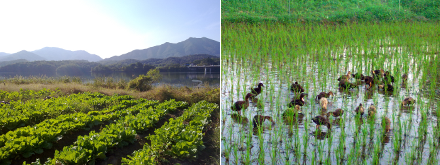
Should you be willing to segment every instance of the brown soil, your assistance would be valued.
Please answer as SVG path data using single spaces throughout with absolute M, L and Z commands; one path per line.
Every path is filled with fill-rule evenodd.
M 158 164 L 169 165 L 176 164 L 178 163 L 182 165 L 205 165 L 220 164 L 220 140 L 219 142 L 220 137 L 215 137 L 213 136 L 218 136 L 221 134 L 215 134 L 215 131 L 219 131 L 220 118 L 219 109 L 217 109 L 213 111 L 211 118 L 211 123 L 210 123 L 205 127 L 203 131 L 204 133 L 203 141 L 206 148 L 202 151 L 197 152 L 199 153 L 199 154 L 195 160 L 182 160 L 170 158 L 166 158 L 168 162 L 161 162 Z

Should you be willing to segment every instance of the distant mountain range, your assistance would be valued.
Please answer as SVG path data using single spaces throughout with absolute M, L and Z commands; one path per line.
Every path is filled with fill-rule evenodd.
M 11 54 L 5 53 L 0 52 L 0 61 L 12 61 L 20 59 L 23 59 L 29 61 L 41 61 L 43 60 L 50 61 L 75 60 L 87 60 L 93 62 L 99 61 L 103 59 L 102 58 L 96 55 L 88 53 L 88 52 L 81 50 L 75 51 L 65 50 L 60 48 L 52 47 L 46 47 L 41 49 L 30 52 L 25 50 L 23 50 L 19 52 Z
M 11 54 L 0 52 L 0 62 L 13 63 L 13 61 L 19 61 L 23 62 L 24 60 L 29 61 L 51 61 L 74 60 L 87 60 L 93 62 L 108 63 L 117 63 L 117 61 L 132 59 L 141 61 L 144 60 L 151 59 L 151 61 L 157 61 L 161 59 L 165 59 L 171 57 L 181 57 L 189 55 L 202 54 L 220 57 L 220 42 L 203 37 L 204 38 L 192 38 L 192 37 L 184 41 L 173 44 L 167 42 L 163 44 L 145 49 L 139 50 L 135 50 L 119 56 L 115 56 L 102 60 L 102 58 L 96 55 L 87 52 L 83 50 L 72 51 L 54 47 L 47 47 L 30 52 L 25 50 Z
M 0 58 L 4 56 L 6 56 L 10 54 L 8 53 L 0 52 Z
M 190 38 L 184 41 L 175 44 L 166 42 L 164 44 L 140 50 L 134 50 L 128 53 L 118 56 L 114 56 L 110 58 L 105 59 L 102 61 L 117 61 L 129 59 L 144 60 L 152 58 L 163 59 L 170 57 L 181 57 L 189 55 L 198 54 L 206 54 L 220 57 L 220 42 L 203 37 L 204 38 Z
M 32 52 L 48 60 L 60 61 L 63 60 L 87 60 L 93 62 L 99 61 L 103 59 L 97 55 L 91 54 L 83 50 L 72 51 L 54 47 L 46 47 L 39 50 L 36 50 Z
M 24 59 L 28 61 L 39 61 L 46 60 L 46 59 L 38 55 L 27 51 L 23 50 L 19 52 L 13 54 L 7 55 L 0 57 L 0 61 L 12 61 L 22 59 Z

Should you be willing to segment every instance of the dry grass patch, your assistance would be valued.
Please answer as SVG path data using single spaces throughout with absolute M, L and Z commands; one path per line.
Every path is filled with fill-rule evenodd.
M 136 98 L 144 98 L 146 99 L 163 101 L 171 99 L 175 99 L 178 101 L 185 101 L 191 104 L 204 100 L 215 103 L 220 104 L 219 88 L 215 88 L 207 85 L 201 88 L 177 87 L 172 86 L 168 85 L 163 85 L 155 87 L 145 92 L 141 92 L 133 90 L 97 87 L 89 85 L 78 83 L 70 82 L 72 83 L 62 83 L 42 84 L 38 83 L 18 84 L 7 82 L 3 83 L 5 84 L 0 84 L 0 90 L 9 91 L 19 91 L 20 89 L 27 90 L 36 90 L 47 89 L 57 91 L 55 90 L 60 90 L 61 94 L 59 95 L 67 95 L 75 93 L 92 92 L 97 92 L 102 93 L 108 95 L 118 94 L 123 95 L 130 95 Z
M 143 96 L 143 98 L 149 99 L 153 99 L 161 101 L 167 100 L 171 98 L 171 99 L 175 99 L 178 101 L 185 101 L 191 104 L 196 103 L 202 100 L 206 100 L 206 101 L 215 103 L 220 104 L 220 97 L 219 88 L 209 87 L 211 86 L 205 85 L 204 87 L 200 88 L 179 87 L 175 87 L 167 85 L 163 85 L 161 86 L 155 87 L 151 90 L 145 92 L 141 92 Z

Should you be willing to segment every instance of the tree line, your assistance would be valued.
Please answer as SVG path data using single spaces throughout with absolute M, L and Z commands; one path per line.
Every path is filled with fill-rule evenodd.
M 41 61 L 25 62 L 21 62 L 0 67 L 0 72 L 36 73 L 40 74 L 53 75 L 58 74 L 75 75 L 79 75 L 91 72 L 147 72 L 151 69 L 157 69 L 163 72 L 181 72 L 194 71 L 188 69 L 187 66 L 191 64 L 200 66 L 205 65 L 220 65 L 220 58 L 212 56 L 214 57 L 202 58 L 203 59 L 191 57 L 192 61 L 185 60 L 181 60 L 182 57 L 174 57 L 168 60 L 164 59 L 151 59 L 142 61 L 136 60 L 125 60 L 110 64 L 106 65 L 98 62 L 89 62 L 85 60 L 75 60 L 53 61 Z M 156 63 L 152 63 L 151 61 L 156 61 Z

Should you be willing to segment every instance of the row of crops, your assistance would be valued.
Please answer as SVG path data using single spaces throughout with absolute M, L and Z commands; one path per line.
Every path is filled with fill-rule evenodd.
M 118 95 L 108 96 L 98 93 L 84 93 L 42 100 L 40 96 L 25 101 L 15 100 L 9 100 L 9 104 L 3 104 L 0 108 L 2 134 L 0 136 L 0 164 L 10 164 L 15 161 L 46 152 L 65 136 L 70 136 L 81 130 L 89 130 L 97 125 L 103 128 L 98 131 L 90 131 L 88 135 L 79 136 L 73 144 L 64 146 L 60 151 L 56 150 L 53 157 L 42 163 L 38 160 L 31 164 L 84 164 L 107 159 L 106 154 L 113 149 L 120 148 L 134 143 L 137 132 L 144 132 L 151 129 L 157 129 L 147 139 L 151 141 L 151 145 L 145 144 L 144 149 L 134 152 L 132 156 L 124 158 L 125 163 L 135 164 L 139 162 L 147 162 L 154 165 L 158 160 L 168 157 L 190 159 L 194 158 L 199 150 L 204 148 L 202 139 L 203 135 L 202 131 L 205 125 L 209 123 L 209 119 L 212 111 L 218 108 L 217 104 L 202 101 L 189 107 L 188 103 L 172 100 L 161 102 L 142 99 L 135 99 L 129 96 L 122 96 Z M 178 109 L 185 109 L 183 114 L 175 119 L 172 118 L 162 126 L 156 125 L 165 115 L 176 111 Z M 8 93 L 1 91 L 2 96 L 8 97 Z M 140 158 L 140 154 L 145 155 Z
M 205 125 L 209 122 L 208 120 L 212 111 L 218 108 L 218 105 L 202 101 L 194 105 L 186 110 L 183 115 L 174 120 L 171 118 L 169 122 L 164 124 L 161 128 L 155 130 L 155 134 L 147 137 L 151 140 L 151 145 L 145 144 L 143 150 L 135 151 L 132 156 L 123 159 L 124 163 L 136 165 L 137 164 L 156 164 L 156 158 L 160 156 L 187 159 L 195 158 L 196 153 L 204 148 L 202 139 L 203 137 L 202 131 Z
M 2 104 L 2 108 L 0 110 L 0 123 L 1 129 L 0 133 L 1 135 L 5 132 L 17 129 L 18 128 L 35 124 L 47 119 L 57 118 L 60 115 L 76 113 L 89 113 L 95 111 L 101 112 L 102 109 L 109 106 L 117 104 L 123 100 L 130 100 L 134 98 L 127 96 L 120 96 L 116 95 L 112 96 L 108 96 L 98 93 L 92 93 L 74 94 L 67 96 L 48 99 L 42 99 L 33 93 L 43 93 L 41 92 L 16 92 L 6 93 L 2 92 L 0 94 L 6 98 L 16 98 L 19 100 L 12 100 L 8 101 L 8 104 Z M 37 98 L 24 101 L 18 99 L 25 97 L 26 94 L 33 95 Z

